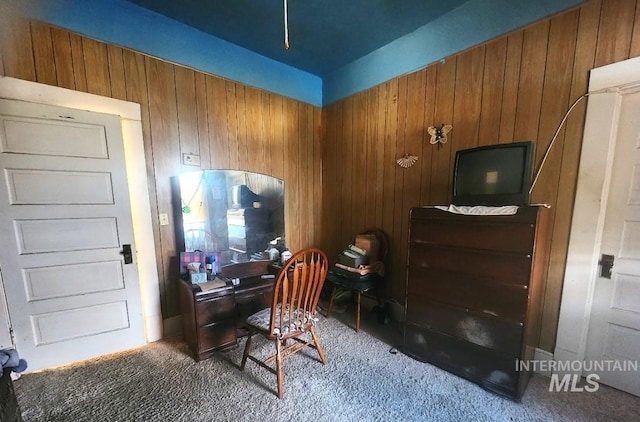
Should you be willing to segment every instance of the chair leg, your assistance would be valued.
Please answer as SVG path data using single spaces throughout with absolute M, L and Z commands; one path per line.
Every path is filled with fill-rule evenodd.
M 245 367 L 246 361 L 249 354 L 251 343 L 252 337 L 252 333 L 250 332 L 247 338 L 245 348 L 242 359 L 240 367 L 240 370 L 243 371 Z
M 329 318 L 332 308 L 334 299 L 337 291 L 337 287 L 335 286 L 334 286 L 332 292 L 326 315 L 327 318 Z
M 283 395 L 283 374 L 281 348 L 282 350 L 281 340 L 280 342 L 277 338 L 275 342 L 276 344 L 276 364 L 277 386 L 277 394 L 279 399 L 282 399 Z
M 360 324 L 360 318 L 361 298 L 361 293 L 359 292 L 357 292 L 357 300 L 356 319 L 356 332 L 359 332 Z
M 312 326 L 309 331 L 310 331 L 311 335 L 317 351 L 323 364 L 327 365 L 326 364 L 326 356 L 325 356 L 323 348 L 321 346 L 318 338 L 315 331 L 315 328 Z

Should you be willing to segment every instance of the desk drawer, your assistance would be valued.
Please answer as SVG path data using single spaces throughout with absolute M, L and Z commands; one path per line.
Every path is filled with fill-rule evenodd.
M 230 319 L 203 326 L 198 328 L 199 344 L 199 353 L 204 353 L 209 350 L 220 348 L 236 344 L 236 334 L 235 321 Z
M 242 295 L 236 295 L 236 308 L 237 314 L 245 318 L 260 310 L 271 307 L 273 295 L 273 288 L 261 289 L 243 293 Z
M 197 301 L 195 307 L 196 307 L 195 312 L 198 326 L 209 324 L 216 321 L 233 317 L 235 313 L 235 301 L 233 295 L 229 295 L 210 299 L 200 300 Z

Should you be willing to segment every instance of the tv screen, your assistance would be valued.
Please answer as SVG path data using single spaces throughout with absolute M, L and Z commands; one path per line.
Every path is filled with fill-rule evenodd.
M 531 164 L 534 144 L 530 141 L 507 144 L 500 144 L 461 150 L 456 152 L 453 183 L 453 205 L 482 205 L 491 206 L 514 205 L 527 205 L 529 198 L 528 192 L 531 174 Z

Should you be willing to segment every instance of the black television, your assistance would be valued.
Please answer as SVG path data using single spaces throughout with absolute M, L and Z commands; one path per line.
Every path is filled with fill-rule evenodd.
M 528 205 L 529 199 L 529 188 L 531 176 L 534 144 L 530 141 L 505 144 L 498 144 L 456 151 L 453 178 L 453 194 L 452 201 L 453 205 L 481 206 Z

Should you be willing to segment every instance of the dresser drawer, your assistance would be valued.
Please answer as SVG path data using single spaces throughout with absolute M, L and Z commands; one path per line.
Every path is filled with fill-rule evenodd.
M 496 351 L 507 356 L 517 357 L 522 353 L 523 329 L 522 324 L 507 321 L 486 315 L 482 316 L 468 312 L 463 309 L 441 304 L 415 296 L 408 296 L 407 301 L 407 320 L 428 329 L 451 335 L 452 336 Z
M 233 294 L 230 294 L 225 296 L 208 299 L 198 300 L 195 305 L 195 310 L 196 322 L 198 326 L 203 326 L 222 319 L 233 318 L 235 314 L 235 302 Z
M 450 272 L 466 273 L 475 278 L 491 280 L 496 282 L 526 286 L 529 282 L 531 269 L 531 256 L 527 254 L 500 253 L 487 251 L 441 247 L 424 244 L 412 244 L 409 253 L 409 265 Z
M 479 281 L 468 275 L 412 266 L 408 270 L 408 277 L 412 280 L 408 286 L 407 295 L 416 306 L 420 307 L 422 302 L 429 300 L 452 305 L 460 308 L 473 310 L 479 313 L 516 323 L 525 322 L 528 300 L 528 290 L 521 286 Z
M 514 223 L 514 224 L 494 222 L 495 223 L 477 224 L 471 216 L 469 219 L 446 220 L 425 220 L 412 223 L 410 231 L 410 242 L 434 244 L 445 246 L 461 247 L 524 254 L 531 254 L 534 242 L 535 230 L 533 224 Z
M 516 371 L 516 358 L 505 357 L 475 345 L 410 324 L 406 324 L 405 331 L 404 352 L 420 360 L 428 362 L 452 373 L 477 383 L 487 389 L 512 398 L 519 398 L 519 384 L 522 373 Z
M 201 354 L 213 349 L 217 349 L 236 344 L 236 331 L 235 322 L 233 319 L 229 319 L 203 326 L 198 327 L 199 351 Z

